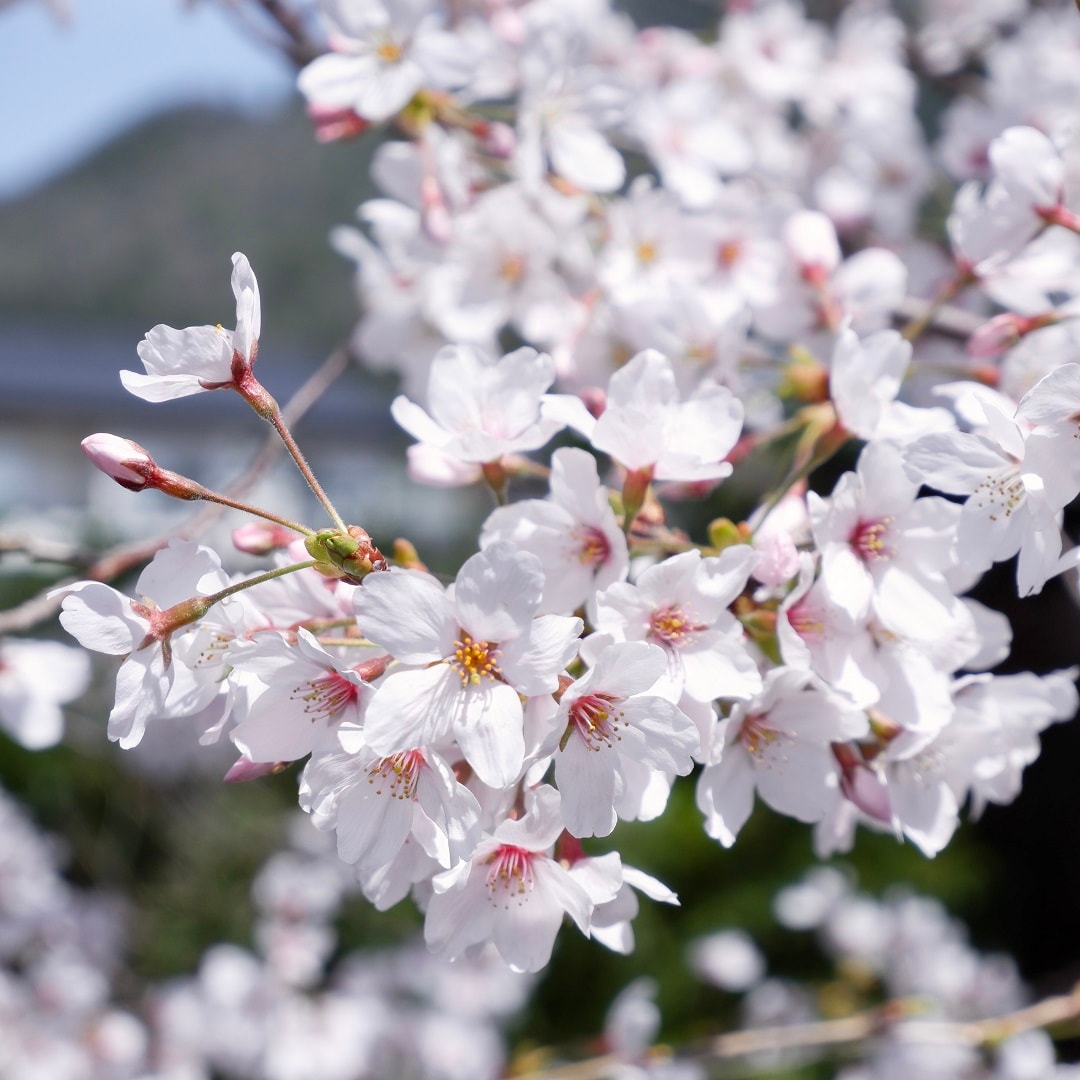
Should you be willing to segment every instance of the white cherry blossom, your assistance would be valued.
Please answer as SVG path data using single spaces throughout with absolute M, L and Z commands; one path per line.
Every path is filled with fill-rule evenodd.
M 702 703 L 718 698 L 734 699 L 751 697 L 761 688 L 761 677 L 745 643 L 742 627 L 727 609 L 745 586 L 756 555 L 751 547 L 739 544 L 716 557 L 703 557 L 697 549 L 677 554 L 643 571 L 635 583 L 615 583 L 597 596 L 597 630 L 615 641 L 645 641 L 663 648 L 668 660 L 667 685 L 656 691 L 677 701 L 683 693 Z
M 90 683 L 90 658 L 80 649 L 54 641 L 8 637 L 0 640 L 0 728 L 26 749 L 41 749 L 58 743 L 64 732 L 64 717 L 60 706 L 68 703 L 84 692 Z
M 594 423 L 580 418 L 569 421 L 600 451 L 608 454 L 629 470 L 647 472 L 656 480 L 688 481 L 721 479 L 731 474 L 732 466 L 724 459 L 738 440 L 743 418 L 743 405 L 727 388 L 706 380 L 681 401 L 670 359 L 653 349 L 639 353 L 610 378 L 604 411 Z
M 809 674 L 777 667 L 766 676 L 763 692 L 752 700 L 736 704 L 729 718 L 721 721 L 705 768 L 697 782 L 697 802 L 705 817 L 705 832 L 730 848 L 752 811 L 755 791 L 773 809 L 809 823 L 821 820 L 836 800 L 839 789 L 839 772 L 830 744 L 863 736 L 869 728 L 866 713 L 848 707 L 816 685 Z
M 544 585 L 540 560 L 506 542 L 496 542 L 465 562 L 452 590 L 446 591 L 432 576 L 416 571 L 397 571 L 369 577 L 356 595 L 356 612 L 362 631 L 405 666 L 390 671 L 368 704 L 363 737 L 374 752 L 386 756 L 436 744 L 451 734 L 482 781 L 500 789 L 518 777 L 525 755 L 522 696 L 550 694 L 558 688 L 558 675 L 575 654 L 582 620 L 553 614 L 535 617 Z
M 694 722 L 669 701 L 650 692 L 665 673 L 667 662 L 661 649 L 646 642 L 613 643 L 600 653 L 592 669 L 562 692 L 558 720 L 564 732 L 555 756 L 555 779 L 562 797 L 562 808 L 567 830 L 574 836 L 608 835 L 613 830 L 626 787 L 638 779 L 623 766 L 628 761 L 669 774 L 686 775 L 693 766 L 692 755 L 699 749 L 699 737 Z
M 148 332 L 137 350 L 146 372 L 121 371 L 121 380 L 126 389 L 136 396 L 149 401 L 162 401 L 219 388 L 240 386 L 249 375 L 256 359 L 261 328 L 261 311 L 258 285 L 246 256 L 238 252 L 233 255 L 232 289 L 236 300 L 236 328 L 231 331 L 222 329 L 221 325 L 191 327 L 179 330 L 165 325 L 157 325 Z
M 626 576 L 629 560 L 626 541 L 610 505 L 607 488 L 600 484 L 595 457 L 582 450 L 563 446 L 552 455 L 550 485 L 552 494 L 548 500 L 525 500 L 491 512 L 481 531 L 481 547 L 506 539 L 541 559 L 545 577 L 540 611 L 570 614 L 586 603 L 591 608 L 595 592 Z
M 561 421 L 547 417 L 543 408 L 545 392 L 555 378 L 554 366 L 549 356 L 524 347 L 498 360 L 471 346 L 447 346 L 436 355 L 432 363 L 427 395 L 430 413 L 401 395 L 393 400 L 391 412 L 399 424 L 422 443 L 464 463 L 480 464 L 498 461 L 504 454 L 527 452 L 543 446 L 564 426 Z
M 425 939 L 437 954 L 451 960 L 475 953 L 490 941 L 513 971 L 537 971 L 548 963 L 556 936 L 566 914 L 588 936 L 590 915 L 601 897 L 592 896 L 553 856 L 553 847 L 563 827 L 557 791 L 544 785 L 534 793 L 531 808 L 522 819 L 506 821 L 481 840 L 472 858 L 436 876 L 425 922 Z M 620 884 L 614 883 L 602 900 L 613 900 Z

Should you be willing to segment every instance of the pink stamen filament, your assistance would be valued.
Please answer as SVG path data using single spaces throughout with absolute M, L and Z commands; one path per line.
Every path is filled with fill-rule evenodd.
M 779 738 L 779 732 L 767 726 L 767 714 L 757 714 L 745 718 L 742 723 L 739 734 L 739 738 L 749 754 L 757 756 L 761 751 Z
M 589 526 L 580 526 L 573 532 L 573 537 L 577 545 L 577 560 L 584 565 L 593 566 L 601 566 L 609 560 L 611 552 L 608 540 L 599 529 Z
M 318 719 L 333 720 L 357 700 L 359 688 L 337 671 L 329 671 L 323 677 L 314 679 L 295 688 L 291 695 L 291 700 L 301 700 L 305 702 L 303 712 L 308 714 L 313 722 Z
M 704 625 L 694 623 L 692 617 L 676 605 L 668 605 L 654 611 L 650 618 L 650 638 L 658 644 L 674 648 L 678 648 L 688 644 L 695 634 L 708 628 Z
M 878 520 L 860 521 L 852 531 L 848 540 L 857 555 L 866 563 L 892 558 L 895 552 L 886 544 L 891 518 L 884 518 Z
M 489 866 L 486 878 L 491 900 L 496 901 L 498 892 L 508 895 L 515 892 L 520 898 L 533 888 L 534 878 L 532 863 L 537 853 L 512 845 L 502 845 L 488 858 Z
M 600 694 L 593 694 L 583 696 L 574 701 L 570 708 L 570 719 L 589 750 L 599 751 L 602 746 L 610 747 L 622 739 L 617 730 L 626 725 L 622 711 L 618 709 L 616 699 L 608 695 Z
M 382 795 L 387 783 L 390 797 L 402 800 L 412 800 L 416 798 L 418 780 L 421 768 L 427 765 L 421 750 L 410 750 L 380 759 L 368 768 L 368 782 L 376 786 L 375 795 Z

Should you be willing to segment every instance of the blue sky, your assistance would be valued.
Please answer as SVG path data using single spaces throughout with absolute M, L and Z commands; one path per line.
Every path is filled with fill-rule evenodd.
M 0 7 L 0 199 L 15 197 L 73 164 L 134 123 L 161 110 L 187 103 L 227 105 L 246 110 L 274 109 L 293 94 L 294 70 L 269 47 L 261 44 L 217 0 L 68 0 L 72 18 L 62 26 L 44 0 L 19 0 L 11 7 Z

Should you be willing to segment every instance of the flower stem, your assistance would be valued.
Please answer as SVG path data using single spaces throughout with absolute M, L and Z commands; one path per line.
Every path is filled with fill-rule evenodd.
M 310 568 L 316 564 L 316 560 L 312 559 L 272 570 L 238 582 L 216 593 L 203 597 L 209 607 L 234 594 L 265 582 L 302 570 Z
M 314 535 L 315 530 L 286 518 L 277 515 L 271 512 L 215 492 L 197 485 L 195 497 L 200 500 L 243 511 L 249 514 L 275 523 L 303 535 L 308 536 Z
M 959 267 L 954 275 L 944 283 L 922 313 L 911 318 L 900 332 L 904 339 L 913 342 L 931 326 L 938 312 L 965 289 L 976 280 L 972 269 L 965 267 Z
M 338 529 L 343 532 L 347 531 L 347 526 L 332 503 L 314 474 L 281 415 L 280 409 L 275 408 L 274 413 L 268 419 L 283 442 L 309 486 Z

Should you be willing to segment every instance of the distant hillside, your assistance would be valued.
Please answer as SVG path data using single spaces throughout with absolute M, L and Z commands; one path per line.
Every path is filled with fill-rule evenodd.
M 365 179 L 374 141 L 369 139 L 327 146 L 317 144 L 299 105 L 284 114 L 259 121 L 202 109 L 163 116 L 127 134 L 69 173 L 30 196 L 0 205 L 0 323 L 9 320 L 103 326 L 140 334 L 158 321 L 178 326 L 234 319 L 229 283 L 231 252 L 247 252 L 259 279 L 264 301 L 264 337 L 318 354 L 344 337 L 356 317 L 349 265 L 328 248 L 326 237 L 332 225 L 353 220 L 356 206 L 366 196 Z

